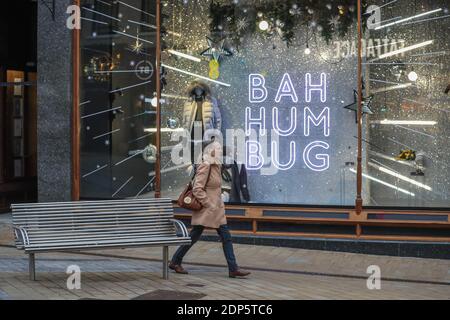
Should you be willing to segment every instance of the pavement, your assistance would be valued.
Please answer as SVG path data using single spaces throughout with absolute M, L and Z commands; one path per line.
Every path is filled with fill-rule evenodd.
M 0 215 L 0 300 L 23 299 L 104 299 L 108 300 L 125 299 L 212 299 L 216 300 L 231 299 L 279 300 L 306 299 L 450 299 L 450 260 L 382 256 L 251 245 L 235 244 L 235 252 L 240 266 L 253 272 L 247 279 L 232 279 L 228 277 L 225 261 L 220 243 L 199 241 L 187 255 L 183 265 L 189 272 L 188 276 L 170 273 L 169 281 L 162 279 L 162 248 L 146 248 L 36 254 L 37 282 L 28 279 L 28 259 L 24 253 L 13 246 L 10 215 Z M 368 289 L 369 266 L 379 268 L 381 276 L 379 289 Z M 65 271 L 74 266 L 80 269 L 80 289 L 70 289 L 73 277 Z M 171 247 L 171 254 L 177 248 Z

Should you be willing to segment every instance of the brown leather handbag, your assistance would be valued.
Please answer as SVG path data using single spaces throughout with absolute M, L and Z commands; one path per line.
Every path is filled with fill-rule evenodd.
M 202 209 L 203 207 L 202 205 L 194 195 L 193 192 L 193 184 L 192 182 L 195 177 L 195 174 L 194 176 L 184 190 L 180 195 L 177 201 L 178 206 L 185 209 L 194 211 L 198 211 Z M 210 175 L 211 171 L 211 167 L 209 170 L 208 177 L 206 181 L 205 187 L 209 180 Z

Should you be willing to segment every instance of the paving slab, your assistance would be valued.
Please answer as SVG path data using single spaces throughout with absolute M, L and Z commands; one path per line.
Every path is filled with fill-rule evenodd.
M 234 244 L 239 265 L 253 272 L 248 279 L 229 279 L 220 242 L 198 242 L 186 256 L 184 266 L 189 272 L 188 276 L 171 273 L 169 280 L 162 280 L 162 248 L 145 248 L 46 253 L 36 255 L 37 282 L 29 280 L 27 255 L 14 247 L 10 218 L 0 217 L 0 299 L 74 299 L 161 299 L 181 297 L 188 295 L 200 299 L 402 299 L 450 299 L 450 260 L 381 256 L 275 247 Z M 367 286 L 367 268 L 374 265 L 379 266 L 381 271 L 381 289 L 371 291 Z M 67 289 L 67 267 L 77 265 L 81 271 L 81 289 Z M 170 247 L 171 255 L 177 247 Z

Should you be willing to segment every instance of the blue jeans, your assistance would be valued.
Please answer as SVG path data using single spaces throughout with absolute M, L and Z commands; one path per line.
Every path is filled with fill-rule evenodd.
M 230 272 L 238 271 L 238 268 L 235 257 L 230 233 L 227 225 L 222 225 L 216 230 L 221 240 L 224 253 L 228 266 Z M 186 254 L 189 250 L 199 239 L 205 227 L 198 225 L 194 225 L 190 233 L 191 241 L 191 245 L 184 245 L 179 247 L 175 253 L 172 258 L 172 263 L 177 265 L 181 265 L 183 259 Z

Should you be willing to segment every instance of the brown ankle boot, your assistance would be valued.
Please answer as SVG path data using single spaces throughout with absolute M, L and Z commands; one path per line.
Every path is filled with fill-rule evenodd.
M 180 265 L 175 264 L 171 263 L 170 262 L 169 267 L 170 269 L 175 271 L 176 273 L 183 274 L 188 274 L 188 272 Z
M 230 270 L 229 275 L 229 277 L 232 278 L 241 277 L 245 277 L 251 274 L 252 273 L 244 270 L 238 270 L 231 272 Z

